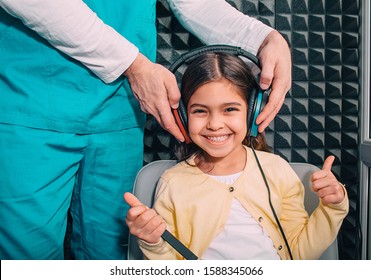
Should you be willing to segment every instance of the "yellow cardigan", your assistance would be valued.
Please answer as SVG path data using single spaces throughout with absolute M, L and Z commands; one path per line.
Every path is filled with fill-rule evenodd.
M 196 167 L 182 162 L 164 172 L 160 179 L 157 189 L 157 197 L 154 209 L 165 219 L 169 231 L 175 235 L 179 240 L 200 258 L 214 238 L 222 231 L 227 219 L 233 198 L 237 199 L 265 230 L 271 238 L 278 253 L 282 259 L 289 259 L 289 253 L 274 218 L 273 214 L 269 205 L 267 189 L 251 149 L 246 147 L 247 157 L 247 162 L 242 174 L 232 186 L 226 185 L 213 179 Z M 258 158 L 262 166 L 270 187 L 272 203 L 284 231 L 294 259 L 317 259 L 335 239 L 343 220 L 348 213 L 349 203 L 347 195 L 340 204 L 327 205 L 320 203 L 309 218 L 304 206 L 304 187 L 295 172 L 285 160 L 275 154 L 257 151 Z M 139 244 L 144 254 L 147 259 L 184 259 L 175 250 L 162 240 L 156 244 L 148 244 L 140 239 Z M 194 164 L 193 159 L 190 164 Z

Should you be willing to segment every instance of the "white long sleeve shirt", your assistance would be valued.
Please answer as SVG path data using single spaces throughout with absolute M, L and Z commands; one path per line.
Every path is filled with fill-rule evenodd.
M 51 0 L 0 0 L 0 6 L 10 14 L 22 20 L 24 24 L 44 38 L 57 49 L 82 63 L 106 83 L 116 80 L 132 63 L 138 54 L 138 48 L 105 23 L 81 0 L 65 0 L 61 1 Z M 238 46 L 256 54 L 261 44 L 272 28 L 253 18 L 247 16 L 237 10 L 223 0 L 167 0 L 175 15 L 186 28 L 206 44 L 226 44 Z

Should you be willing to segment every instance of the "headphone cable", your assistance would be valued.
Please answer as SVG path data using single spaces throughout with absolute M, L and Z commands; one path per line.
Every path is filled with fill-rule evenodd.
M 286 236 L 282 227 L 280 223 L 277 215 L 273 206 L 271 199 L 271 195 L 270 188 L 265 175 L 258 158 L 256 154 L 255 150 L 253 146 L 253 137 L 250 137 L 250 145 L 258 165 L 260 171 L 262 175 L 264 181 L 267 188 L 268 194 L 268 198 L 269 204 L 275 219 L 280 231 L 288 250 L 289 256 L 290 254 L 290 259 L 293 260 L 293 258 L 290 247 L 287 240 Z
M 161 237 L 171 246 L 187 260 L 197 260 L 198 258 L 195 254 L 182 243 L 173 235 L 167 230 L 165 230 Z

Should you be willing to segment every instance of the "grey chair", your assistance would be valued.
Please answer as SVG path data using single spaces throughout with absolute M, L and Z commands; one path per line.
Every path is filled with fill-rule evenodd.
M 160 160 L 149 163 L 138 172 L 134 185 L 133 192 L 135 196 L 137 196 L 140 201 L 149 207 L 153 206 L 157 182 L 164 171 L 176 164 L 176 160 Z M 289 163 L 303 183 L 305 187 L 305 202 L 304 200 L 305 208 L 310 215 L 318 205 L 319 201 L 317 195 L 312 192 L 310 188 L 311 184 L 310 178 L 312 173 L 319 168 L 311 164 L 303 163 Z M 138 260 L 143 259 L 142 253 L 138 246 L 136 237 L 130 234 L 129 236 L 128 253 L 128 260 Z M 337 240 L 335 240 L 331 246 L 326 250 L 320 258 L 320 260 L 335 260 L 339 258 L 338 253 Z

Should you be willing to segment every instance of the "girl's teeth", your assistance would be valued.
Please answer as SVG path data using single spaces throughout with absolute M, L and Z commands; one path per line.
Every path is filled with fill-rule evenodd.
M 225 136 L 211 137 L 207 137 L 208 140 L 216 142 L 220 142 L 225 141 L 228 137 L 226 134 Z

